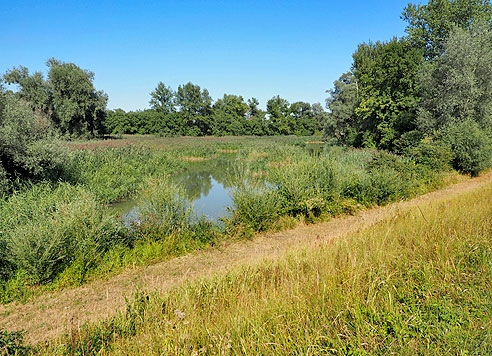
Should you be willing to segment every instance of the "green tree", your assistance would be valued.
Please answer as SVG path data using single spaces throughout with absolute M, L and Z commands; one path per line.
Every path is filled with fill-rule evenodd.
M 179 85 L 176 95 L 176 103 L 179 109 L 179 115 L 185 126 L 185 134 L 194 136 L 201 135 L 207 135 L 211 133 L 211 127 L 210 118 L 212 103 L 212 99 L 207 89 L 201 89 L 200 86 L 193 84 L 190 82 L 184 85 Z
M 48 86 L 40 72 L 36 72 L 30 76 L 28 69 L 23 66 L 19 66 L 7 71 L 3 77 L 4 81 L 9 84 L 17 84 L 20 88 L 18 93 L 18 97 L 28 102 L 32 106 L 33 110 L 41 111 L 47 114 L 49 107 L 50 91 Z
M 335 88 L 330 91 L 330 96 L 327 101 L 327 105 L 331 112 L 324 131 L 326 136 L 333 136 L 343 143 L 356 146 L 372 147 L 393 150 L 400 137 L 405 133 L 415 128 L 416 111 L 419 101 L 419 92 L 416 81 L 416 75 L 423 62 L 422 51 L 412 47 L 406 40 L 394 38 L 387 42 L 365 43 L 359 45 L 357 50 L 353 55 L 354 60 L 351 72 L 344 74 L 335 84 Z
M 0 193 L 5 192 L 14 181 L 28 179 L 57 179 L 61 171 L 63 156 L 50 122 L 44 113 L 33 112 L 32 107 L 29 103 L 11 94 L 1 93 L 0 99 Z
M 151 99 L 149 102 L 152 108 L 161 113 L 166 114 L 170 113 L 175 112 L 175 93 L 169 86 L 165 86 L 164 82 L 159 82 L 155 90 L 150 93 Z
M 324 138 L 334 138 L 340 143 L 348 145 L 355 145 L 359 142 L 356 142 L 358 134 L 357 127 L 357 117 L 355 111 L 359 103 L 359 95 L 358 84 L 352 72 L 348 72 L 341 75 L 339 79 L 334 82 L 334 88 L 327 91 L 330 95 L 326 101 L 326 105 L 329 110 L 324 126 Z
M 310 103 L 299 101 L 290 105 L 290 118 L 291 116 L 290 125 L 290 133 L 292 134 L 305 136 L 314 134 L 318 127 L 318 119 L 315 115 L 313 108 Z
M 96 91 L 93 85 L 94 73 L 80 68 L 72 63 L 65 63 L 52 58 L 46 62 L 49 68 L 48 77 L 48 85 L 51 91 L 52 119 L 59 130 L 63 134 L 71 136 L 84 136 L 93 137 L 97 134 L 101 134 L 104 132 L 97 132 L 103 128 L 102 124 L 105 117 L 105 111 L 108 98 L 104 92 L 100 91 Z
M 20 87 L 16 96 L 28 103 L 34 111 L 38 111 L 48 114 L 55 128 L 61 133 L 68 136 L 83 136 L 92 137 L 105 133 L 104 124 L 108 97 L 104 92 L 95 90 L 93 84 L 94 76 L 92 72 L 82 69 L 72 63 L 65 63 L 52 58 L 47 61 L 48 70 L 48 77 L 45 81 L 42 74 L 37 72 L 30 76 L 28 70 L 23 66 L 7 71 L 3 77 L 8 84 L 16 84 Z
M 277 95 L 271 99 L 267 103 L 268 123 L 268 133 L 272 135 L 287 135 L 292 134 L 291 129 L 290 106 L 288 101 L 284 99 Z
M 215 135 L 244 135 L 249 133 L 248 123 L 246 120 L 246 114 L 249 109 L 242 96 L 230 95 L 224 94 L 223 98 L 217 100 L 213 107 L 213 122 L 212 133 Z
M 490 129 L 492 122 L 492 33 L 489 29 L 488 25 L 482 22 L 474 24 L 470 30 L 465 30 L 457 27 L 444 44 L 444 53 L 434 61 L 425 64 L 422 68 L 419 78 L 423 99 L 418 115 L 418 126 L 421 131 L 429 134 L 453 124 L 459 123 L 469 119 L 476 121 L 484 129 Z
M 420 49 L 424 49 L 426 58 L 433 60 L 443 53 L 444 49 L 444 44 L 450 34 L 454 29 L 457 26 L 463 29 L 469 29 L 472 24 L 478 20 L 483 20 L 490 22 L 492 18 L 492 6 L 489 0 L 430 0 L 426 5 L 409 3 L 402 13 L 402 19 L 408 22 L 406 29 L 409 38 L 415 47 Z
M 362 134 L 362 146 L 373 147 L 392 150 L 396 141 L 403 133 L 413 130 L 415 126 L 416 111 L 419 100 L 419 91 L 416 84 L 416 75 L 423 62 L 422 52 L 414 48 L 404 39 L 394 38 L 387 42 L 379 42 L 359 45 L 353 56 L 354 60 L 353 69 L 359 88 L 360 101 L 355 111 L 360 124 L 359 129 Z

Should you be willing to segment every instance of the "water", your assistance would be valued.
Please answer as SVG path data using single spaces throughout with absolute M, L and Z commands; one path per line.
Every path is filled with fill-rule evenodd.
M 204 216 L 213 221 L 218 221 L 220 217 L 228 216 L 227 207 L 232 205 L 231 195 L 232 187 L 227 184 L 227 179 L 228 171 L 232 169 L 233 159 L 219 159 L 199 162 L 195 162 L 188 167 L 184 172 L 170 177 L 171 180 L 184 188 L 187 197 L 193 204 L 196 212 L 198 216 Z M 111 205 L 127 222 L 136 219 L 138 211 L 136 199 L 120 202 Z
M 228 216 L 227 207 L 232 205 L 231 194 L 232 188 L 228 183 L 228 176 L 233 167 L 236 156 L 229 154 L 219 159 L 200 161 L 191 163 L 185 171 L 176 175 L 170 177 L 171 180 L 184 188 L 188 198 L 193 204 L 196 212 L 198 216 L 204 216 L 213 221 L 218 221 L 220 217 Z M 113 204 L 113 208 L 127 221 L 131 221 L 137 219 L 137 200 L 130 200 Z M 311 155 L 319 156 L 323 149 L 323 144 L 319 142 L 307 143 L 305 147 Z

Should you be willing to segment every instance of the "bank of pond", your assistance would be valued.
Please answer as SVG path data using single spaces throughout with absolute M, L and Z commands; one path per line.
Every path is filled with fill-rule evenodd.
M 445 165 L 436 163 L 437 157 L 427 157 L 423 160 L 370 150 L 359 150 L 328 146 L 308 138 L 288 138 L 273 140 L 249 139 L 205 140 L 200 144 L 187 145 L 180 142 L 171 145 L 149 144 L 135 144 L 93 148 L 82 148 L 73 143 L 64 169 L 57 182 L 41 182 L 20 188 L 0 201 L 0 299 L 3 303 L 26 299 L 45 290 L 76 286 L 97 278 L 107 278 L 127 267 L 149 264 L 213 245 L 225 239 L 250 238 L 257 232 L 290 228 L 300 222 L 311 223 L 364 208 L 414 196 L 436 188 L 458 176 Z

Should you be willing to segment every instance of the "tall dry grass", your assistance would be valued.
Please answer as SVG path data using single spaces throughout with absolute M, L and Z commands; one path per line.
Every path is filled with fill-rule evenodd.
M 133 302 L 129 303 L 126 312 L 96 325 L 87 326 L 37 350 L 40 354 L 163 355 L 375 355 L 487 355 L 492 353 L 492 208 L 490 202 L 492 187 L 489 183 L 485 188 L 448 199 L 425 203 L 413 208 L 394 212 L 393 216 L 372 228 L 336 241 L 308 247 L 276 260 L 267 260 L 257 265 L 245 266 L 212 278 L 191 282 L 162 296 L 152 295 L 137 291 Z

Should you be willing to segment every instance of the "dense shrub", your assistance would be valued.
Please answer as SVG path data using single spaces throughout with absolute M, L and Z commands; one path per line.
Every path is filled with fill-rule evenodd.
M 28 104 L 10 95 L 4 95 L 4 104 L 0 112 L 0 182 L 4 190 L 16 180 L 36 179 L 34 180 L 47 179 L 56 180 L 59 176 L 64 163 L 64 154 L 56 140 L 49 122 L 44 115 L 34 112 Z
M 0 204 L 0 229 L 3 243 L 6 251 L 2 265 L 7 268 L 27 271 L 32 282 L 36 283 L 50 281 L 59 273 L 79 256 L 84 255 L 85 260 L 89 261 L 110 248 L 120 243 L 125 243 L 127 239 L 125 231 L 111 213 L 98 203 L 93 194 L 82 188 L 63 184 L 54 189 L 49 184 L 44 184 L 27 191 L 14 194 Z
M 141 192 L 139 198 L 139 204 L 137 216 L 132 226 L 138 239 L 159 239 L 165 236 L 188 229 L 193 224 L 194 214 L 193 207 L 186 197 L 183 189 L 165 179 L 149 179 L 144 184 L 144 188 Z
M 472 120 L 467 120 L 452 125 L 445 131 L 444 138 L 445 142 L 449 144 L 454 155 L 453 164 L 454 168 L 465 173 L 469 173 L 473 176 L 477 176 L 480 172 L 490 165 L 492 157 L 492 148 L 490 136 L 480 127 L 478 123 Z
M 227 222 L 232 226 L 242 228 L 249 232 L 264 231 L 270 228 L 272 223 L 278 218 L 281 213 L 281 197 L 275 190 L 263 183 L 257 181 L 253 182 L 245 180 L 233 188 L 231 214 L 231 219 Z
M 409 150 L 408 155 L 418 164 L 437 171 L 445 171 L 450 170 L 453 158 L 453 153 L 448 145 L 442 142 L 430 142 L 422 141 L 416 146 Z

